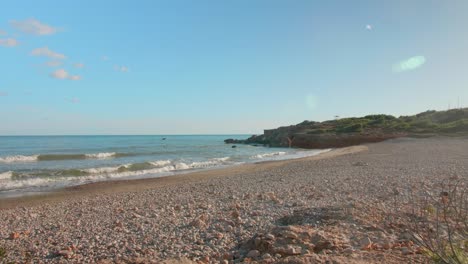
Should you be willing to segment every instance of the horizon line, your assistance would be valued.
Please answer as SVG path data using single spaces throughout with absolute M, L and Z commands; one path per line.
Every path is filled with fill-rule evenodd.
M 51 136 L 209 136 L 240 135 L 256 135 L 256 133 L 242 133 L 238 134 L 234 133 L 233 134 L 229 133 L 222 133 L 218 134 L 214 133 L 216 134 L 51 134 L 35 135 L 31 134 L 13 135 L 0 135 L 0 137 L 30 137 Z

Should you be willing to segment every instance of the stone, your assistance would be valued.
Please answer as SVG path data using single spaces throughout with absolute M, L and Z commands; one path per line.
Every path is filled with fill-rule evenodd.
M 281 235 L 286 238 L 295 239 L 299 238 L 297 237 L 299 236 L 295 233 L 291 231 L 283 231 Z
M 364 237 L 366 238 L 361 239 L 359 243 L 361 250 L 367 250 L 371 249 L 372 245 L 372 242 L 369 237 Z
M 246 256 L 249 258 L 256 258 L 260 256 L 260 252 L 257 250 L 251 250 L 251 252 L 250 250 Z
M 73 252 L 69 250 L 61 250 L 56 253 L 56 254 L 60 256 L 62 256 L 66 258 L 70 258 L 73 254 Z
M 10 234 L 9 238 L 12 239 L 18 239 L 20 237 L 20 233 L 18 232 L 14 232 Z
M 406 247 L 402 247 L 401 250 L 402 254 L 405 255 L 413 254 L 413 252 L 409 249 Z

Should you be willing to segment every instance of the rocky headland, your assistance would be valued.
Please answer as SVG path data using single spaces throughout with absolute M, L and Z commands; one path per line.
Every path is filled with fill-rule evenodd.
M 246 144 L 276 147 L 293 147 L 311 149 L 336 148 L 362 144 L 380 142 L 388 139 L 404 137 L 427 137 L 440 135 L 447 136 L 451 136 L 468 135 L 468 108 L 463 109 L 456 109 L 445 111 L 427 111 L 416 115 L 396 117 L 389 115 L 369 115 L 357 118 L 337 118 L 333 120 L 321 122 L 307 121 L 294 125 L 265 130 L 262 135 L 254 135 L 244 140 L 232 139 L 226 139 L 224 143 L 231 144 Z

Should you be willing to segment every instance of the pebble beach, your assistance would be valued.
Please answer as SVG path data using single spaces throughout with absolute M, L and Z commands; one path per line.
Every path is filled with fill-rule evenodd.
M 468 178 L 468 140 L 460 138 L 434 138 L 418 139 L 400 138 L 379 143 L 336 149 L 316 156 L 294 160 L 264 162 L 161 178 L 97 183 L 73 187 L 46 194 L 0 199 L 0 263 L 400 263 L 427 263 L 428 259 L 411 240 L 408 228 L 392 215 L 399 210 L 400 202 L 409 191 L 421 191 L 449 177 Z

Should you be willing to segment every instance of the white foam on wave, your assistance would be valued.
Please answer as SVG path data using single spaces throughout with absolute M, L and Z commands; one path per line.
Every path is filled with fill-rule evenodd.
M 6 172 L 0 173 L 0 180 L 7 180 L 12 178 L 13 174 L 13 172 L 12 171 L 8 171 Z
M 171 164 L 171 161 L 169 160 L 159 160 L 157 161 L 149 162 L 149 164 L 150 164 L 157 167 L 161 167 Z
M 195 162 L 194 162 L 187 166 L 189 166 L 189 168 L 193 168 L 195 169 L 200 168 L 204 168 L 213 167 L 219 165 L 221 165 L 228 161 L 230 157 L 224 157 L 222 158 L 215 158 L 207 161 Z
M 285 152 L 274 152 L 272 153 L 258 154 L 250 157 L 250 159 L 262 159 L 272 157 L 285 155 L 287 153 Z
M 90 174 L 110 173 L 116 172 L 119 168 L 120 167 L 118 167 L 102 167 L 98 168 L 94 168 L 84 169 L 82 171 L 86 172 Z
M 86 158 L 103 159 L 105 159 L 113 157 L 117 155 L 117 153 L 113 152 L 106 152 L 104 153 L 99 153 L 89 154 L 85 154 Z
M 0 157 L 0 162 L 5 163 L 24 162 L 34 162 L 38 160 L 38 155 L 24 156 L 26 155 L 16 155 L 12 156 Z
M 169 160 L 161 160 L 150 162 L 155 168 L 132 171 L 119 171 L 121 167 L 129 168 L 133 165 L 131 164 L 122 165 L 113 167 L 104 167 L 84 169 L 81 170 L 89 174 L 85 176 L 69 177 L 61 177 L 37 178 L 31 177 L 13 180 L 11 179 L 13 171 L 0 174 L 0 179 L 4 178 L 5 181 L 0 182 L 0 190 L 10 190 L 30 188 L 55 187 L 77 185 L 89 182 L 95 182 L 105 180 L 136 177 L 148 175 L 157 175 L 162 176 L 179 171 L 187 171 L 193 169 L 200 169 L 214 167 L 225 164 L 230 157 L 225 157 L 223 158 L 217 158 L 205 161 L 185 163 L 183 162 L 172 162 Z
M 15 180 L 11 180 L 4 182 L 0 182 L 0 191 L 11 190 L 25 189 L 26 188 L 35 187 L 33 188 L 40 187 L 52 186 L 56 187 L 64 184 L 66 179 L 64 178 L 27 178 L 29 179 Z

